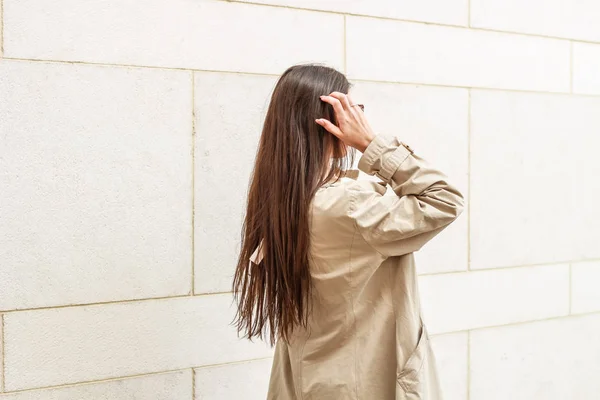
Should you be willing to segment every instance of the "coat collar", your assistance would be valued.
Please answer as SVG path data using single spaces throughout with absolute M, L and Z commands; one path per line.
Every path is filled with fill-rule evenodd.
M 358 178 L 360 171 L 357 169 L 349 169 L 345 171 L 345 173 L 341 176 L 346 177 L 356 180 Z
M 335 184 L 338 184 L 342 178 L 348 178 L 356 181 L 359 176 L 360 171 L 357 169 L 348 169 L 344 171 L 343 171 L 338 179 L 333 181 L 327 182 L 320 187 L 320 188 L 324 188 L 329 187 Z

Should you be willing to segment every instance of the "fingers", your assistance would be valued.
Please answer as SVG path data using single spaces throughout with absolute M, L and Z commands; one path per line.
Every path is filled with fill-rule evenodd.
M 346 97 L 350 105 L 355 104 L 355 103 L 349 93 L 347 96 L 346 94 Z M 351 107 L 355 109 L 360 110 L 360 108 L 358 107 Z
M 329 132 L 334 135 L 339 137 L 342 135 L 342 131 L 335 125 L 328 120 L 323 118 L 319 118 L 321 119 L 317 119 L 314 121 L 323 127 Z
M 322 118 L 316 120 L 317 123 L 325 128 L 329 132 L 334 135 L 341 138 L 344 134 L 342 131 L 345 127 L 349 119 L 349 116 L 353 115 L 353 112 L 350 101 L 347 95 L 340 92 L 335 91 L 327 96 L 320 96 L 321 100 L 329 104 L 333 107 L 339 127 L 334 124 L 329 120 Z
M 330 94 L 330 96 L 335 98 L 338 99 L 341 103 L 344 109 L 349 110 L 351 104 L 347 95 L 343 93 L 335 91 Z
M 336 98 L 332 96 L 320 96 L 321 100 L 329 104 L 333 107 L 336 114 L 337 114 L 338 118 L 341 118 L 344 114 L 344 109 L 340 101 Z

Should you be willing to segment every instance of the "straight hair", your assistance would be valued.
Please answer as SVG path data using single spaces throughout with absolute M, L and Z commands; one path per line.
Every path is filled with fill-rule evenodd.
M 316 118 L 326 118 L 336 124 L 333 107 L 319 99 L 321 95 L 328 95 L 335 91 L 347 93 L 351 85 L 342 73 L 332 68 L 315 63 L 291 66 L 280 77 L 273 91 L 265 118 L 248 190 L 246 209 L 241 235 L 241 246 L 233 281 L 234 299 L 237 303 L 235 322 L 238 332 L 251 340 L 256 337 L 267 340 L 272 347 L 279 338 L 289 340 L 296 326 L 307 326 L 311 294 L 311 277 L 309 269 L 310 229 L 310 211 L 311 203 L 319 187 L 327 182 L 338 180 L 353 162 L 356 152 L 315 122 Z M 261 255 L 256 262 L 249 260 L 257 248 Z

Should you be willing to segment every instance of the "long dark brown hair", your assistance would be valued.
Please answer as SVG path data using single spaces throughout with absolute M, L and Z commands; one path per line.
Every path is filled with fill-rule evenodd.
M 266 115 L 249 187 L 246 213 L 241 236 L 241 248 L 233 281 L 234 300 L 238 303 L 235 317 L 238 333 L 242 332 L 250 340 L 255 337 L 267 339 L 272 346 L 279 337 L 288 340 L 295 326 L 307 324 L 311 291 L 311 279 L 309 269 L 310 221 L 310 204 L 319 187 L 326 182 L 339 179 L 354 161 L 354 151 L 314 121 L 318 118 L 326 118 L 336 124 L 333 108 L 318 97 L 336 91 L 348 94 L 350 85 L 345 76 L 333 68 L 312 64 L 291 66 L 284 72 L 275 86 Z M 250 257 L 262 241 L 263 258 L 256 263 L 250 261 Z

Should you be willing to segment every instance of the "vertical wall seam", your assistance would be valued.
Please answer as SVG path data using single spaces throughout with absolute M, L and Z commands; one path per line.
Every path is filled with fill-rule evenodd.
M 191 263 L 191 288 L 190 295 L 195 295 L 195 146 L 196 142 L 195 138 L 196 134 L 195 111 L 195 72 L 191 70 L 191 112 L 192 123 L 191 146 L 191 193 L 191 202 L 192 200 L 191 209 Z
M 0 57 L 1 59 L 4 55 L 4 0 L 0 0 Z
M 196 384 L 195 373 L 195 369 L 193 368 L 191 368 L 192 378 L 192 395 L 191 399 L 194 400 L 195 400 L 195 390 Z
M 569 266 L 568 283 L 568 314 L 572 316 L 572 295 L 573 291 L 572 282 L 572 264 L 570 263 L 567 265 Z
M 343 17 L 343 64 L 344 74 L 347 74 L 347 17 L 345 14 Z
M 471 188 L 472 184 L 471 179 L 471 135 L 472 137 L 471 128 L 471 90 L 470 87 L 467 91 L 467 106 L 468 110 L 467 115 L 467 159 L 467 207 L 467 270 L 471 270 L 471 227 L 472 223 L 471 218 Z
M 467 0 L 467 27 L 471 28 L 471 0 Z
M 4 346 L 5 340 L 5 333 L 4 314 L 0 314 L 0 354 L 1 358 L 0 363 L 0 392 L 5 392 L 5 344 Z
M 573 68 L 574 63 L 573 56 L 573 42 L 571 39 L 569 42 L 569 54 L 570 58 L 569 69 L 569 93 L 573 93 L 573 77 L 574 73 Z
M 467 383 L 466 400 L 470 400 L 471 384 L 471 332 L 469 329 L 467 332 L 467 377 L 466 375 Z

